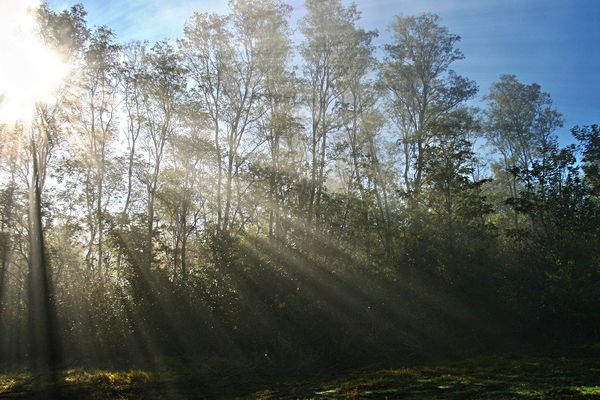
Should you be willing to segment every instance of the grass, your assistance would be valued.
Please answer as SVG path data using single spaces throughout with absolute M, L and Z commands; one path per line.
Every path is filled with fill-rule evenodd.
M 600 399 L 600 358 L 581 354 L 564 357 L 518 357 L 502 356 L 473 358 L 461 361 L 350 372 L 333 377 L 293 379 L 281 381 L 269 376 L 242 374 L 207 374 L 206 368 L 187 366 L 177 369 L 170 367 L 157 368 L 152 372 L 139 370 L 119 371 L 73 369 L 62 371 L 58 378 L 60 397 L 66 399 L 191 399 L 214 398 L 266 399 L 501 399 Z M 0 398 L 48 398 L 48 385 L 42 378 L 26 373 L 0 375 Z
M 483 357 L 458 362 L 365 372 L 356 372 L 338 379 L 290 384 L 272 388 L 268 391 L 256 392 L 246 398 L 278 399 L 464 399 L 600 399 L 600 359 L 557 357 L 546 358 L 524 357 Z

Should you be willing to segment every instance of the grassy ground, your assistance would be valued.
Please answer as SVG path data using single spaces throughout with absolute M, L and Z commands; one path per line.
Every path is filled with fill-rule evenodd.
M 484 357 L 452 362 L 386 369 L 358 371 L 332 376 L 278 380 L 272 377 L 209 373 L 189 367 L 178 369 L 163 367 L 150 372 L 140 370 L 118 371 L 73 369 L 64 371 L 59 375 L 58 396 L 65 399 L 190 399 L 215 398 L 272 399 L 586 399 L 600 398 L 600 360 L 597 347 L 566 356 L 538 357 Z M 0 398 L 48 398 L 50 394 L 45 378 L 27 373 L 0 375 Z
M 514 359 L 495 357 L 474 359 L 459 362 L 349 374 L 340 379 L 286 385 L 266 389 L 249 396 L 266 399 L 289 399 L 304 398 L 327 399 L 387 399 L 567 399 L 600 398 L 600 360 L 559 358 L 526 358 Z

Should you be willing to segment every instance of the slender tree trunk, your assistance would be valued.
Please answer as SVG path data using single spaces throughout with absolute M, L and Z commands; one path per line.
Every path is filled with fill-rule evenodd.
M 101 277 L 103 273 L 104 254 L 103 253 L 103 207 L 102 203 L 104 184 L 104 156 L 103 154 L 98 180 L 98 192 L 96 216 L 97 221 L 98 243 L 98 273 Z
M 321 211 L 320 209 L 321 205 L 321 201 L 324 183 L 324 177 L 326 157 L 326 153 L 327 133 L 323 127 L 323 131 L 321 141 L 321 146 L 320 159 L 318 171 L 317 192 L 315 202 L 315 216 L 317 217 L 317 221 L 320 217 Z
M 311 179 L 310 183 L 309 210 L 308 217 L 309 221 L 312 221 L 314 212 L 315 196 L 317 184 L 317 162 L 318 154 L 317 156 L 318 133 L 318 126 L 314 120 L 313 122 L 312 136 L 311 151 Z
M 47 261 L 42 224 L 41 205 L 41 192 L 42 188 L 38 163 L 38 155 L 33 137 L 31 137 L 33 168 L 29 202 L 30 253 L 28 282 L 29 290 L 29 315 L 32 358 L 31 356 L 33 370 L 54 371 L 59 365 L 61 355 L 57 326 L 55 306 L 51 286 L 51 278 L 50 269 Z
M 219 134 L 219 126 L 218 117 L 215 117 L 214 121 L 215 125 L 215 146 L 218 170 L 217 185 L 217 236 L 220 241 L 222 226 L 222 191 L 223 171 L 221 150 Z
M 8 189 L 8 194 L 4 208 L 4 214 L 1 222 L 0 239 L 0 257 L 1 261 L 0 280 L 0 365 L 6 361 L 5 357 L 5 353 L 7 349 L 6 337 L 7 327 L 5 323 L 6 280 L 8 269 L 11 246 L 11 236 L 9 230 L 12 224 L 12 213 L 14 198 L 14 192 L 15 188 L 14 177 L 11 177 L 11 182 Z

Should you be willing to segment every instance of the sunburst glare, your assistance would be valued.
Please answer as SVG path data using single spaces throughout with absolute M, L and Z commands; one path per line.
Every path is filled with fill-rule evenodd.
M 38 25 L 36 19 L 36 13 L 40 6 L 40 2 L 36 0 L 3 1 L 0 7 L 0 52 L 1 56 L 0 61 L 0 121 L 6 123 L 18 121 L 27 121 L 32 117 L 36 103 L 51 101 L 59 84 L 68 71 L 67 65 L 56 52 L 43 42 L 38 33 Z

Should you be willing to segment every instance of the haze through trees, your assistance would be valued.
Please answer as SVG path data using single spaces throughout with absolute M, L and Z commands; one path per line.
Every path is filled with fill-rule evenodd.
M 599 130 L 596 125 L 571 129 L 576 143 L 560 149 L 556 135 L 563 118 L 539 84 L 522 83 L 514 75 L 502 75 L 483 97 L 482 110 L 473 109 L 477 84 L 451 70 L 463 56 L 459 38 L 434 14 L 395 17 L 390 26 L 391 38 L 380 53 L 375 43 L 379 32 L 362 29 L 359 8 L 336 0 L 306 0 L 304 16 L 295 27 L 290 22 L 292 7 L 279 0 L 234 0 L 225 15 L 196 12 L 186 21 L 182 37 L 172 41 L 120 43 L 109 27 L 88 27 L 81 5 L 58 13 L 45 6 L 39 10 L 40 34 L 69 60 L 74 72 L 64 82 L 55 103 L 38 105 L 31 127 L 37 135 L 33 154 L 22 125 L 2 125 L 0 190 L 0 355 L 5 366 L 36 357 L 28 341 L 27 303 L 31 230 L 26 217 L 34 154 L 41 170 L 42 217 L 59 333 L 66 361 L 98 363 L 121 356 L 131 362 L 185 353 L 285 366 L 294 358 L 307 365 L 351 358 L 363 359 L 493 344 L 506 340 L 545 334 L 598 337 L 599 231 Z

